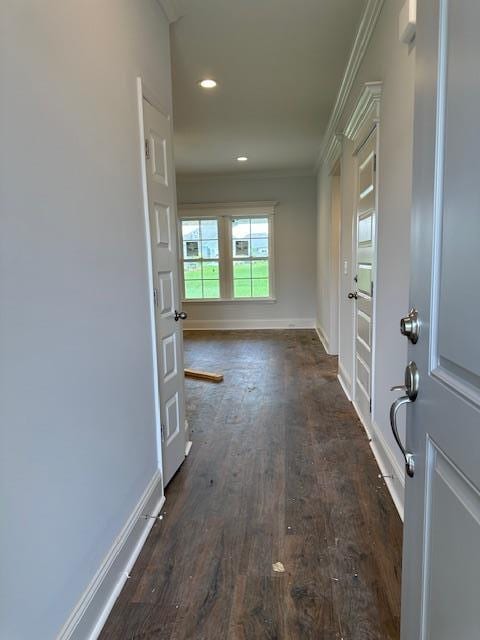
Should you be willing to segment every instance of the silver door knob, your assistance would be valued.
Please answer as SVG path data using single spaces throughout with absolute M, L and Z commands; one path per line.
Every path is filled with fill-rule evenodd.
M 401 451 L 405 461 L 406 472 L 409 477 L 413 477 L 415 470 L 414 457 L 412 453 L 406 450 L 399 436 L 397 424 L 397 413 L 401 406 L 415 402 L 418 394 L 419 382 L 419 373 L 415 362 L 411 361 L 407 366 L 405 372 L 405 384 L 397 386 L 391 388 L 391 390 L 403 390 L 406 394 L 395 400 L 391 406 L 390 413 L 390 422 L 393 435 Z
M 405 336 L 414 344 L 416 344 L 418 340 L 420 331 L 420 322 L 418 316 L 418 311 L 414 308 L 412 308 L 407 316 L 403 317 L 400 321 L 400 328 L 401 334 Z
M 176 321 L 183 320 L 187 319 L 187 313 L 182 311 L 183 312 L 178 312 L 176 309 L 174 315 L 174 320 Z

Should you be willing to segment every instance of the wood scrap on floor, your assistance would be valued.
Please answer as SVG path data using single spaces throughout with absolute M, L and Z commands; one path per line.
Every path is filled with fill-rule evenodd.
M 222 382 L 224 378 L 223 374 L 220 374 L 186 368 L 184 370 L 185 377 L 204 380 L 213 382 L 217 383 Z

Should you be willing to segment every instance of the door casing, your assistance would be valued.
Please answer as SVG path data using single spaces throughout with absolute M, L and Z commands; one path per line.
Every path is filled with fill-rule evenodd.
M 357 276 L 358 249 L 357 236 L 357 208 L 359 192 L 359 155 L 374 136 L 374 153 L 376 158 L 374 214 L 372 233 L 373 240 L 372 273 L 373 294 L 372 299 L 371 337 L 370 390 L 369 388 L 371 408 L 369 412 L 362 410 L 359 402 L 357 390 L 357 335 L 358 327 L 357 300 L 352 306 L 353 319 L 352 354 L 353 358 L 352 367 L 353 376 L 352 385 L 352 401 L 359 416 L 369 431 L 373 420 L 373 413 L 375 389 L 375 358 L 376 324 L 377 278 L 378 228 L 378 168 L 379 146 L 379 131 L 378 122 L 373 122 L 370 130 L 364 138 L 359 140 L 354 152 L 355 160 L 355 179 L 354 183 L 355 203 L 355 209 L 352 221 L 352 276 L 354 271 Z M 352 290 L 359 287 L 352 278 Z

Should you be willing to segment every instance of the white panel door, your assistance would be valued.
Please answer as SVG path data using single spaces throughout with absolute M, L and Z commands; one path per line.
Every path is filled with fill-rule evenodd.
M 375 264 L 376 170 L 376 128 L 361 148 L 357 156 L 357 181 L 355 275 L 356 291 L 352 294 L 355 306 L 355 319 L 354 323 L 355 339 L 354 355 L 355 359 L 354 368 L 354 400 L 357 408 L 366 423 L 370 422 L 371 403 L 373 324 L 374 292 L 373 283 Z
M 153 277 L 160 409 L 162 430 L 163 486 L 168 483 L 185 458 L 186 435 L 185 431 L 184 374 L 181 319 L 179 305 L 179 282 L 178 277 L 176 198 L 175 199 L 171 123 L 169 119 L 144 99 L 143 104 L 148 199 Z
M 407 418 L 406 450 L 413 456 L 414 476 L 406 478 L 405 519 L 402 602 L 402 640 L 478 640 L 480 636 L 480 299 L 479 291 L 480 255 L 480 186 L 478 157 L 480 146 L 480 84 L 478 80 L 480 7 L 479 0 L 422 0 L 418 5 L 414 150 L 411 285 L 411 305 L 417 309 L 420 322 L 418 342 L 409 344 L 409 359 L 416 362 L 419 371 L 418 398 L 406 406 Z

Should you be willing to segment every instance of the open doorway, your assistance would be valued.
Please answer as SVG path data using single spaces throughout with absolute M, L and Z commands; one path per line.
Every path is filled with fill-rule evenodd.
M 339 159 L 334 166 L 331 175 L 331 193 L 330 216 L 330 254 L 329 258 L 330 268 L 330 328 L 329 353 L 337 355 L 339 350 L 339 309 L 340 287 L 340 249 L 341 227 L 341 209 L 342 205 L 341 196 L 341 160 Z

